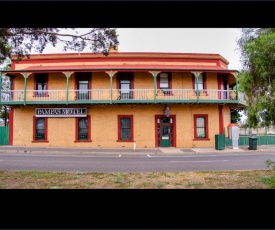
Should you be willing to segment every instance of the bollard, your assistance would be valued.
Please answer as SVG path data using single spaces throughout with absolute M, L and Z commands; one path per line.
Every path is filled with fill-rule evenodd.
M 134 152 L 136 149 L 136 142 L 134 142 Z

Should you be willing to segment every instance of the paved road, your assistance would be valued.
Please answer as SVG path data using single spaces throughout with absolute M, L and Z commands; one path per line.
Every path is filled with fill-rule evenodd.
M 4 153 L 0 153 L 0 170 L 34 170 L 39 171 L 80 172 L 164 172 L 207 171 L 241 170 L 266 169 L 265 161 L 268 159 L 275 161 L 275 152 L 269 152 L 265 153 L 245 153 L 239 154 L 237 153 L 217 154 L 166 156 L 159 156 L 147 154 L 135 156 L 126 155 L 122 154 L 112 155 L 105 154 L 104 156 L 81 154 L 83 155 L 45 154 L 32 154 Z

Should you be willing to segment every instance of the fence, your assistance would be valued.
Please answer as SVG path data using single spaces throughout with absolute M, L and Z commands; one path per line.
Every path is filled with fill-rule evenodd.
M 239 128 L 239 135 L 242 136 L 248 136 L 252 134 L 254 134 L 258 136 L 263 135 L 268 135 L 269 132 L 275 130 L 275 127 L 271 126 L 272 127 L 265 127 L 253 129 L 247 128 Z
M 258 136 L 257 134 L 257 145 L 270 145 L 275 144 L 275 135 L 264 135 Z M 239 146 L 244 146 L 249 145 L 249 136 L 239 136 L 239 142 L 238 140 Z M 225 140 L 225 145 L 228 146 L 232 146 L 232 140 L 226 137 Z
M 9 143 L 9 126 L 0 126 L 0 145 L 8 145 Z

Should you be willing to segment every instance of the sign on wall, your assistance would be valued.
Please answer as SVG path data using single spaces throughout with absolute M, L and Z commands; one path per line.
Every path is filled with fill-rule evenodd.
M 86 117 L 87 115 L 87 108 L 36 108 L 35 111 L 35 116 L 38 117 Z

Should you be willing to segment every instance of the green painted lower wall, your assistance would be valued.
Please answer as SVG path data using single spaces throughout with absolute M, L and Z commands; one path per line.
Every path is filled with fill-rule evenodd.
M 262 136 L 257 136 L 257 145 L 270 145 L 275 144 L 275 135 L 273 136 L 264 135 Z M 249 136 L 240 136 L 239 141 L 239 146 L 248 146 L 249 144 Z M 225 144 L 227 146 L 232 146 L 232 140 L 226 137 Z
M 0 145 L 8 145 L 9 143 L 9 126 L 0 126 Z

